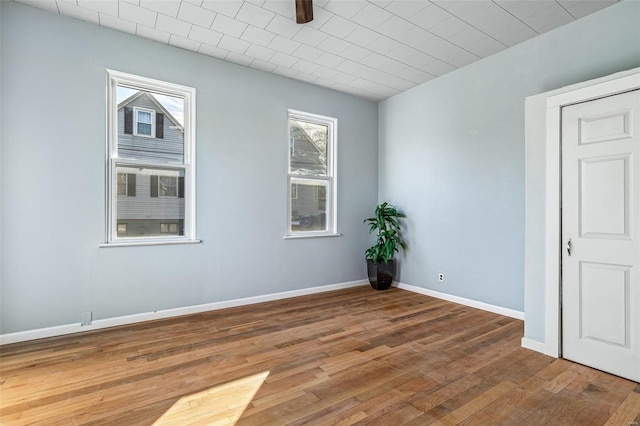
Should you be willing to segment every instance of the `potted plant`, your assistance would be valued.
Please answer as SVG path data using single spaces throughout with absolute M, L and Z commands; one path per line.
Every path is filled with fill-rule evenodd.
M 385 202 L 376 207 L 374 217 L 367 218 L 363 222 L 368 224 L 370 233 L 376 231 L 377 235 L 376 244 L 365 251 L 365 255 L 367 262 L 368 277 L 371 285 L 374 289 L 381 290 L 387 290 L 391 285 L 395 274 L 396 264 L 393 257 L 399 250 L 399 248 L 406 249 L 406 244 L 400 234 L 400 230 L 401 226 L 400 219 L 406 217 L 403 213 L 399 212 L 395 207 Z

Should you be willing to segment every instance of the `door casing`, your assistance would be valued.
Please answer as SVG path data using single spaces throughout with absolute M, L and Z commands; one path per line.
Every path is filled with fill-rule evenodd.
M 561 109 L 565 106 L 622 93 L 640 88 L 640 70 L 636 69 L 633 73 L 597 83 L 589 86 L 550 96 L 546 98 L 545 167 L 546 165 L 545 194 L 546 209 L 545 220 L 545 340 L 542 350 L 545 354 L 556 357 L 560 357 L 562 348 L 561 339 L 561 215 L 561 160 L 560 156 L 561 140 Z

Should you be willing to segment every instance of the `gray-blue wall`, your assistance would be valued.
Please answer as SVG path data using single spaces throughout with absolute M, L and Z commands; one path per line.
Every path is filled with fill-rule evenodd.
M 544 341 L 544 253 L 535 253 L 537 262 L 526 272 L 542 278 L 534 288 L 524 290 L 525 159 L 524 154 L 524 97 L 582 81 L 640 66 L 640 2 L 628 0 L 545 34 L 384 101 L 379 106 L 379 200 L 389 200 L 407 213 L 409 249 L 402 261 L 401 281 L 407 283 L 520 311 L 526 310 L 525 335 L 535 340 Z M 544 206 L 532 206 L 531 214 L 544 215 Z M 446 275 L 443 285 L 436 282 L 439 271 Z M 534 175 L 544 176 L 543 171 L 533 170 Z
M 363 252 L 371 241 L 362 222 L 377 202 L 377 105 L 373 102 L 236 65 L 53 14 L 20 4 L 2 2 L 1 103 L 2 113 L 1 334 L 80 322 L 80 312 L 91 311 L 100 319 L 365 279 Z M 106 68 L 195 87 L 197 102 L 197 235 L 204 243 L 192 245 L 98 248 L 105 238 L 105 149 Z M 287 131 L 287 107 L 338 118 L 338 231 L 344 235 L 338 238 L 283 240 L 286 221 Z

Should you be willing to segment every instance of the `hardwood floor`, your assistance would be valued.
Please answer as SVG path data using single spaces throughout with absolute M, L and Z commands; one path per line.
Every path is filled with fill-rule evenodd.
M 380 292 L 362 287 L 92 332 L 0 347 L 0 424 L 56 425 L 60 424 L 133 425 L 237 424 L 242 425 L 406 424 L 411 425 L 629 425 L 640 421 L 640 388 L 639 384 L 561 359 L 556 359 L 519 347 L 524 325 L 521 321 L 397 289 Z

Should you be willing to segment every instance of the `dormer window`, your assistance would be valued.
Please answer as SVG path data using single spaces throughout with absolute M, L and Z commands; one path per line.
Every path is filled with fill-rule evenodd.
M 155 127 L 154 122 L 155 115 L 155 111 L 151 110 L 144 109 L 138 108 L 134 108 L 135 125 L 134 127 L 135 131 L 135 135 L 140 136 L 155 137 L 154 131 Z

